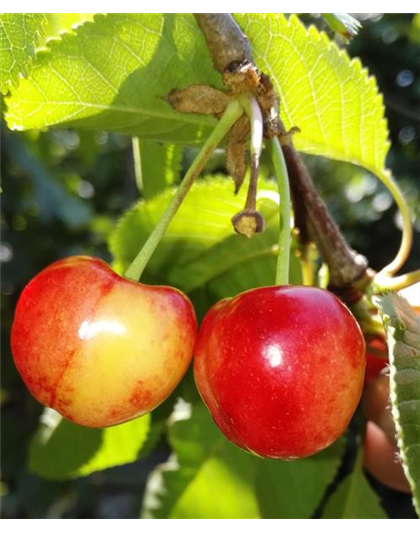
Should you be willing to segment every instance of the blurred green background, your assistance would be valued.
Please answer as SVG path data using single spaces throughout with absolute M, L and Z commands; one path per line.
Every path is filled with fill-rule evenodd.
M 148 457 L 130 465 L 111 469 L 75 481 L 53 482 L 36 477 L 28 471 L 26 459 L 29 440 L 36 427 L 42 407 L 29 395 L 14 367 L 10 351 L 10 329 L 18 295 L 27 282 L 44 267 L 60 257 L 76 254 L 96 255 L 111 262 L 106 240 L 121 214 L 139 198 L 134 173 L 131 138 L 103 132 L 58 131 L 15 133 L 2 124 L 1 143 L 2 202 L 0 259 L 2 270 L 1 301 L 2 322 L 1 397 L 1 512 L 3 518 L 125 518 L 138 516 L 147 476 L 154 466 L 167 458 L 168 448 L 164 439 Z M 419 267 L 420 245 L 420 34 L 418 22 L 412 14 L 356 14 L 363 24 L 360 34 L 349 46 L 349 55 L 361 57 L 362 62 L 377 79 L 384 98 L 392 145 L 387 161 L 415 213 L 415 245 L 404 270 L 412 270 Z M 378 270 L 393 258 L 400 242 L 399 217 L 390 195 L 376 178 L 353 166 L 307 156 L 308 166 L 333 215 L 355 249 L 367 256 L 372 267 Z M 414 517 L 409 497 L 387 489 L 370 479 L 381 496 L 383 505 L 391 517 Z M 216 155 L 209 167 L 215 172 L 223 171 L 223 160 Z M 315 18 L 303 16 L 304 21 L 313 23 Z M 184 168 L 189 158 L 188 150 L 184 155 Z M 324 29 L 321 18 L 314 22 Z

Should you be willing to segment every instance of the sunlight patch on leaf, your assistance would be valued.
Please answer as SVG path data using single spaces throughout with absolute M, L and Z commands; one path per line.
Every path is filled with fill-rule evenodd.
M 150 423 L 150 414 L 129 422 L 113 427 L 102 429 L 95 429 L 83 427 L 68 421 L 51 409 L 46 409 L 42 417 L 40 426 L 30 445 L 29 456 L 29 467 L 32 472 L 44 478 L 57 480 L 81 477 L 108 468 L 132 462 L 136 460 L 148 435 Z
M 204 404 L 195 404 L 180 418 L 175 418 L 169 428 L 169 437 L 174 453 L 166 463 L 157 467 L 150 476 L 147 484 L 142 513 L 142 518 L 187 518 L 191 519 L 220 518 L 240 518 L 247 519 L 260 517 L 252 483 L 255 464 L 255 458 L 232 445 L 215 426 Z
M 8 100 L 8 123 L 11 128 L 24 129 L 62 124 L 89 129 L 101 129 L 137 135 L 142 138 L 194 143 L 207 136 L 204 130 L 214 123 L 214 118 L 176 113 L 165 100 L 166 95 L 175 87 L 182 87 L 204 80 L 213 85 L 221 85 L 220 76 L 214 71 L 202 37 L 191 15 L 159 14 L 111 14 L 107 16 L 96 15 L 93 22 L 87 22 L 70 34 L 66 34 L 58 41 L 53 40 L 48 43 L 49 51 L 37 53 L 37 62 L 29 80 L 22 80 L 13 97 Z
M 2 13 L 0 16 L 0 55 L 1 59 L 0 70 L 0 92 L 5 95 L 12 86 L 17 87 L 20 75 L 28 75 L 31 67 L 31 61 L 35 54 L 36 47 L 42 37 L 43 30 L 47 22 L 45 14 L 39 13 Z

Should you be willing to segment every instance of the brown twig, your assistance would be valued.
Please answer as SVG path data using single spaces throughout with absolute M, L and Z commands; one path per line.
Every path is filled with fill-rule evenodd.
M 251 48 L 248 40 L 230 14 L 222 13 L 195 13 L 194 15 L 202 33 L 205 38 L 216 70 L 223 74 L 228 70 L 232 64 L 238 64 L 246 62 L 253 63 Z
M 299 154 L 294 147 L 290 137 L 286 142 L 282 142 L 282 147 L 288 170 L 295 209 L 298 207 L 301 220 L 296 222 L 302 224 L 299 229 L 306 237 L 306 230 L 308 236 L 315 242 L 325 262 L 329 268 L 330 281 L 329 288 L 335 292 L 339 293 L 346 301 L 358 299 L 359 293 L 373 278 L 368 266 L 367 258 L 357 253 L 350 247 L 329 213 L 315 186 L 309 173 Z M 286 133 L 285 126 L 280 122 L 281 131 Z

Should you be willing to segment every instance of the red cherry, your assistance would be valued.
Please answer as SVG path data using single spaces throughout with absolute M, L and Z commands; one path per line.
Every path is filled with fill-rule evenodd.
M 362 390 L 365 368 L 365 347 L 362 333 L 351 313 L 333 294 L 318 288 L 295 286 L 257 288 L 233 298 L 221 301 L 212 308 L 204 319 L 197 342 L 194 366 L 196 384 L 216 423 L 229 439 L 241 448 L 265 457 L 288 459 L 300 458 L 316 453 L 333 443 L 345 430 L 358 404 Z
M 182 378 L 190 362 L 197 334 L 196 318 L 191 303 L 183 293 L 171 287 L 149 286 L 128 280 L 118 275 L 103 261 L 92 257 L 76 256 L 57 261 L 38 274 L 25 288 L 17 305 L 12 332 L 12 351 L 17 368 L 31 393 L 43 404 L 53 408 L 72 421 L 90 427 L 104 427 L 121 423 L 149 412 L 167 398 Z

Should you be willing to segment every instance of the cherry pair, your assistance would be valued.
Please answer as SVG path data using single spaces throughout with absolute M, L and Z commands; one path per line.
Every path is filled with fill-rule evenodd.
M 275 286 L 255 289 L 217 303 L 207 314 L 198 333 L 193 305 L 183 293 L 171 287 L 149 286 L 126 279 L 116 274 L 101 260 L 89 257 L 77 256 L 58 261 L 45 269 L 26 286 L 19 300 L 12 330 L 12 350 L 17 367 L 30 391 L 40 402 L 55 409 L 74 422 L 91 427 L 105 427 L 121 423 L 151 411 L 169 396 L 183 377 L 194 353 L 194 373 L 197 386 L 217 425 L 232 442 L 244 449 L 261 456 L 286 459 L 308 456 L 330 445 L 344 432 L 357 406 L 362 391 L 365 368 L 365 345 L 359 326 L 347 308 L 330 292 L 318 288 L 297 286 Z

